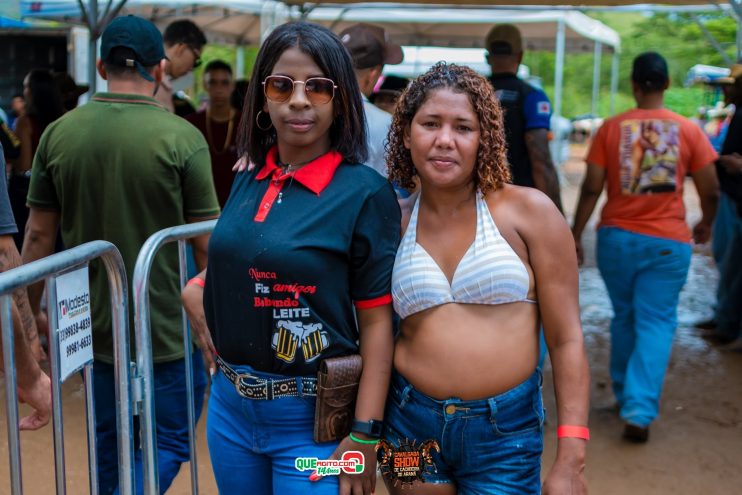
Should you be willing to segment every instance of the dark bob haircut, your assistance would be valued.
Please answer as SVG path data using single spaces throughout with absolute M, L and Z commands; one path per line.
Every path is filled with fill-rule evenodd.
M 256 120 L 265 103 L 262 82 L 269 76 L 284 51 L 295 47 L 313 59 L 326 77 L 333 80 L 337 86 L 333 100 L 334 120 L 329 130 L 331 148 L 341 154 L 347 163 L 364 163 L 367 157 L 367 137 L 361 92 L 357 82 L 350 56 L 338 37 L 322 26 L 304 22 L 293 22 L 278 26 L 268 37 L 259 50 L 244 103 L 238 143 L 240 155 L 245 156 L 259 167 L 264 165 L 267 152 L 277 141 L 276 130 L 272 127 L 265 131 L 258 128 Z
M 39 132 L 43 131 L 48 125 L 63 115 L 65 111 L 62 95 L 51 71 L 44 69 L 33 69 L 27 74 L 28 82 L 28 88 L 31 97 L 29 102 L 27 102 L 27 114 L 36 118 L 40 127 Z

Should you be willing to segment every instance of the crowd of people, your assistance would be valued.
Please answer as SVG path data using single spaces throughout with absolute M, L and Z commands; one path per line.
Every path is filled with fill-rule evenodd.
M 440 62 L 412 81 L 382 74 L 385 66 L 402 63 L 403 52 L 378 25 L 356 24 L 337 34 L 309 22 L 286 23 L 271 32 L 259 50 L 250 81 L 236 81 L 230 64 L 212 59 L 202 70 L 207 102 L 196 110 L 174 92 L 172 82 L 200 65 L 207 37 L 192 21 L 174 21 L 162 33 L 147 19 L 118 17 L 102 33 L 98 71 L 109 87 L 75 109 L 82 87 L 42 69 L 30 72 L 24 81 L 25 109 L 14 104 L 15 123 L 3 124 L 3 154 L 10 159 L 8 197 L 0 194 L 0 244 L 5 270 L 93 240 L 106 239 L 119 247 L 130 281 L 136 258 L 147 237 L 163 228 L 219 217 L 214 233 L 191 240 L 194 277 L 180 291 L 176 248 L 165 248 L 153 267 L 151 296 L 159 487 L 164 494 L 189 456 L 183 353 L 193 351 L 196 412 L 200 415 L 211 376 L 206 436 L 219 493 L 286 493 L 369 494 L 375 490 L 378 446 L 404 450 L 403 440 L 432 442 L 424 460 L 435 467 L 410 488 L 384 477 L 391 493 L 584 495 L 590 382 L 579 311 L 578 265 L 583 260 L 582 234 L 602 192 L 608 194 L 598 229 L 597 259 L 615 313 L 610 327 L 612 384 L 626 440 L 645 443 L 656 418 L 677 320 L 678 296 L 687 276 L 692 244 L 713 241 L 721 274 L 715 318 L 707 337 L 740 348 L 742 171 L 742 123 L 735 113 L 718 154 L 697 125 L 665 108 L 663 95 L 669 84 L 668 65 L 659 53 L 647 52 L 634 59 L 631 77 L 636 108 L 606 120 L 592 140 L 581 195 L 571 227 L 564 215 L 557 171 L 548 148 L 551 106 L 546 93 L 516 77 L 525 46 L 515 25 L 495 25 L 485 40 L 492 75 L 487 79 L 468 67 Z M 99 494 L 117 493 L 118 472 L 111 319 L 105 270 L 90 264 L 94 345 L 94 383 Z M 20 426 L 34 430 L 49 422 L 49 379 L 37 365 L 44 353 L 37 334 L 47 330 L 40 282 L 14 295 L 20 397 L 36 409 Z M 541 393 L 543 363 L 548 350 L 554 376 L 558 446 L 554 463 L 541 480 L 544 412 Z M 353 417 L 328 440 L 318 441 L 318 417 L 326 393 L 352 390 Z M 296 458 L 343 459 L 356 452 L 365 458 L 363 473 L 311 477 L 294 466 Z M 322 372 L 333 360 L 357 355 L 363 363 L 356 382 L 326 390 Z M 703 218 L 691 231 L 686 224 L 682 190 L 688 174 L 700 195 Z M 182 349 L 180 303 L 188 314 L 199 349 Z M 730 103 L 742 98 L 742 66 L 736 65 L 725 91 Z M 135 466 L 141 494 L 141 451 Z

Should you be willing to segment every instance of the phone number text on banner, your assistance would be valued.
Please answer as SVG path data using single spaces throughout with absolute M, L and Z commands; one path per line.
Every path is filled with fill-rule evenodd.
M 56 278 L 57 302 L 57 337 L 59 342 L 60 364 L 60 380 L 63 381 L 86 364 L 93 360 L 92 334 L 88 266 L 72 271 Z

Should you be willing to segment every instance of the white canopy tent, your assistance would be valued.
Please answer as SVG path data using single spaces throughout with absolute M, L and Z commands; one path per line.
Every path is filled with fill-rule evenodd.
M 395 43 L 404 45 L 470 48 L 482 47 L 487 31 L 496 23 L 514 23 L 521 29 L 528 50 L 556 51 L 554 110 L 558 116 L 562 108 L 563 71 L 566 52 L 594 52 L 592 108 L 596 114 L 602 52 L 606 51 L 613 54 L 611 86 L 611 108 L 613 108 L 618 79 L 617 75 L 620 41 L 617 33 L 601 23 L 577 11 L 532 11 L 481 9 L 457 9 L 417 5 L 413 6 L 405 3 L 389 4 L 316 7 L 305 14 L 296 9 L 289 10 L 282 2 L 254 0 L 120 0 L 100 1 L 101 11 L 97 0 L 21 0 L 21 10 L 24 17 L 40 18 L 84 22 L 91 28 L 90 59 L 94 57 L 96 40 L 105 25 L 117 14 L 133 13 L 148 18 L 162 27 L 175 18 L 188 17 L 205 30 L 211 40 L 235 43 L 238 48 L 246 44 L 258 44 L 264 32 L 289 18 L 302 17 L 325 25 L 337 32 L 356 22 L 367 22 L 382 25 Z M 88 64 L 88 81 L 95 81 L 94 64 Z M 238 65 L 236 72 L 241 75 L 244 68 Z M 242 56 L 237 56 L 238 63 L 242 63 Z
M 607 51 L 613 54 L 611 85 L 611 112 L 613 110 L 618 82 L 618 56 L 620 52 L 620 38 L 616 32 L 604 24 L 578 11 L 552 10 L 535 11 L 480 9 L 451 9 L 392 4 L 383 6 L 364 5 L 360 8 L 323 7 L 313 9 L 305 16 L 309 20 L 326 25 L 336 32 L 358 22 L 366 22 L 383 26 L 391 40 L 401 45 L 467 48 L 483 48 L 486 35 L 494 24 L 510 23 L 518 26 L 523 36 L 526 50 L 543 50 L 556 52 L 554 110 L 555 115 L 561 115 L 565 52 L 592 52 L 594 56 L 592 112 L 597 114 L 597 102 L 600 84 L 600 68 L 602 52 Z
M 86 25 L 90 32 L 88 48 L 89 60 L 87 64 L 86 81 L 91 85 L 91 91 L 95 91 L 96 72 L 94 63 L 97 53 L 97 40 L 110 21 L 117 15 L 133 14 L 150 19 L 162 29 L 171 21 L 180 18 L 189 18 L 205 31 L 211 41 L 237 44 L 238 50 L 245 45 L 256 45 L 260 43 L 262 33 L 276 24 L 276 12 L 289 11 L 286 5 L 260 0 L 76 0 L 21 0 L 21 17 L 28 19 L 45 19 Z M 245 71 L 239 65 L 235 70 L 239 75 Z M 243 57 L 237 56 L 238 64 L 242 62 Z
M 99 31 L 114 17 L 118 15 L 134 14 L 147 18 L 159 25 L 164 25 L 176 18 L 189 18 L 206 31 L 214 41 L 251 44 L 258 44 L 260 40 L 260 18 L 266 4 L 264 0 L 34 0 L 21 0 L 21 16 L 25 18 L 47 19 L 77 23 L 84 23 L 94 27 L 92 11 L 96 11 Z

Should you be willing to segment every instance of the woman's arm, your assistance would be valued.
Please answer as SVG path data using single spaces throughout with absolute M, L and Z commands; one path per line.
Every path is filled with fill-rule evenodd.
M 360 332 L 360 351 L 363 361 L 363 371 L 361 377 L 356 408 L 356 418 L 362 421 L 367 421 L 372 419 L 383 420 L 385 404 L 391 373 L 394 343 L 392 327 L 392 319 L 391 304 L 375 307 L 376 308 L 358 310 L 357 315 Z
M 203 302 L 203 285 L 206 278 L 207 269 L 205 269 L 185 285 L 182 291 L 181 296 L 182 303 L 190 322 L 194 334 L 195 334 L 198 345 L 202 352 L 206 368 L 212 376 L 216 373 L 216 365 L 214 360 L 214 356 L 216 352 L 206 321 Z
M 715 167 L 711 163 L 692 174 L 692 178 L 699 195 L 702 214 L 702 219 L 694 226 L 693 233 L 694 241 L 699 244 L 708 242 L 711 236 L 712 225 L 716 214 L 720 193 L 718 180 Z
M 392 313 L 390 304 L 372 308 L 357 310 L 357 317 L 360 330 L 360 352 L 363 362 L 363 369 L 360 381 L 355 412 L 355 418 L 361 421 L 383 420 L 385 404 L 391 373 L 394 344 L 392 326 Z M 335 459 L 340 457 L 344 451 L 353 450 L 362 452 L 365 458 L 364 471 L 359 475 L 340 475 L 340 495 L 361 494 L 367 495 L 375 491 L 376 475 L 376 461 L 375 444 L 359 444 L 347 437 L 341 441 L 334 455 Z M 368 439 L 363 434 L 353 433 L 357 438 Z
M 526 243 L 530 261 L 536 281 L 536 288 L 541 318 L 553 368 L 558 421 L 558 425 L 587 426 L 589 407 L 589 370 L 584 348 L 579 306 L 578 271 L 574 242 L 567 223 L 548 197 L 534 190 L 522 190 L 523 201 L 519 207 L 518 230 Z M 563 438 L 558 441 L 557 458 L 544 484 L 544 495 L 568 494 L 573 495 L 587 493 L 583 475 L 586 441 L 578 438 Z
M 572 233 L 575 244 L 579 264 L 583 264 L 584 256 L 581 240 L 582 233 L 596 205 L 604 186 L 605 180 L 605 168 L 592 164 L 588 163 L 585 177 L 581 188 L 581 192 L 573 222 Z

